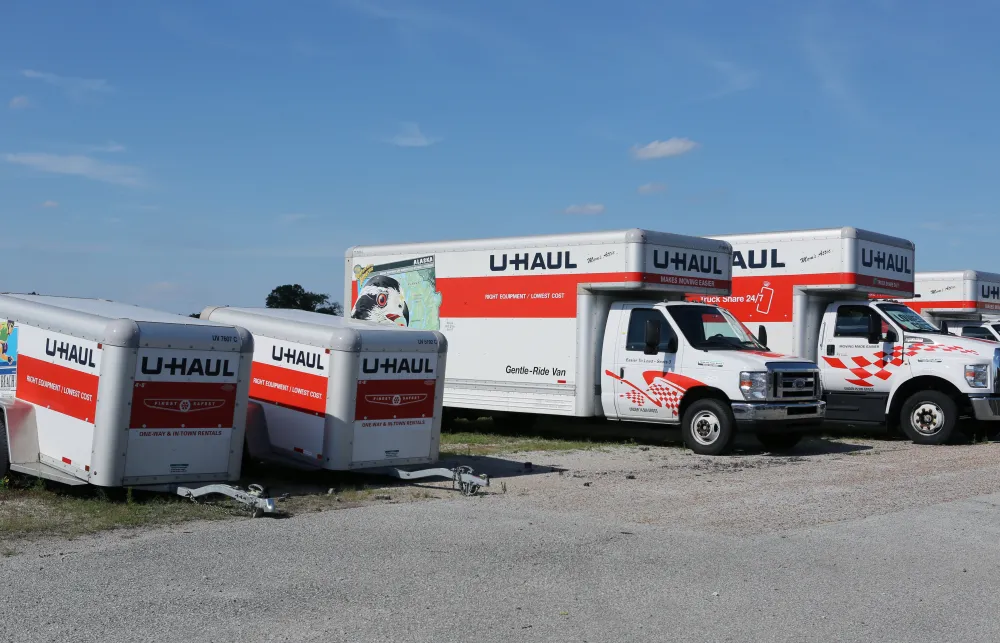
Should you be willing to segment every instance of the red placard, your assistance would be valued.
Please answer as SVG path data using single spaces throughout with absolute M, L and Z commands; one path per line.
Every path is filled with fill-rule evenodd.
M 355 420 L 373 420 L 427 418 L 433 417 L 436 384 L 436 380 L 406 379 L 385 379 L 381 380 L 359 380 L 357 390 Z
M 249 396 L 257 400 L 268 402 L 299 411 L 320 415 L 325 414 L 327 401 L 326 396 L 328 381 L 326 377 L 255 361 L 252 366 Z
M 98 376 L 48 362 L 22 354 L 18 356 L 18 368 L 16 384 L 16 397 L 22 400 L 92 424 L 95 418 L 99 380 Z
M 237 386 L 231 383 L 173 382 L 159 382 L 142 381 L 134 383 L 129 429 L 204 428 L 232 428 L 234 424 Z

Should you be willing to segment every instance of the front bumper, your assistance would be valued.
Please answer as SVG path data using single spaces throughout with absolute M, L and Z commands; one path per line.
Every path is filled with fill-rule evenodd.
M 971 402 L 974 414 L 977 420 L 984 421 L 1000 421 L 1000 396 L 988 396 L 970 397 Z
M 793 431 L 820 425 L 824 421 L 826 410 L 826 402 L 818 400 L 809 402 L 779 403 L 757 403 L 735 402 L 731 404 L 738 431 L 750 431 L 765 430 L 769 432 Z

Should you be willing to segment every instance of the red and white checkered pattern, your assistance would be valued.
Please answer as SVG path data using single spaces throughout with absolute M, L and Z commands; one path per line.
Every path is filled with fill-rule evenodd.
M 978 355 L 977 351 L 959 346 L 934 344 L 911 344 L 907 347 L 895 346 L 890 354 L 883 351 L 875 352 L 873 356 L 874 361 L 863 356 L 859 356 L 847 358 L 823 357 L 832 368 L 848 370 L 855 377 L 846 379 L 847 383 L 863 387 L 874 387 L 873 383 L 869 380 L 874 377 L 884 381 L 895 375 L 895 369 L 904 364 L 904 356 L 911 357 L 919 353 L 940 352 Z
M 662 408 L 675 416 L 678 415 L 680 401 L 686 389 L 664 379 L 657 377 L 652 381 L 647 390 L 643 391 L 630 382 L 622 381 L 632 387 L 620 395 L 636 406 L 643 406 L 648 402 Z

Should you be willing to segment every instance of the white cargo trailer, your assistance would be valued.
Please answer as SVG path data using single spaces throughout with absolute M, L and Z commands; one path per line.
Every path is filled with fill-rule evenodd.
M 768 353 L 730 314 L 715 307 L 683 302 L 685 291 L 723 297 L 729 294 L 732 257 L 728 242 L 634 229 L 620 231 L 350 248 L 346 254 L 345 297 L 356 319 L 443 332 L 450 345 L 443 404 L 456 414 L 525 418 L 527 413 L 583 417 L 602 416 L 615 420 L 681 424 L 686 443 L 698 453 L 715 454 L 727 451 L 736 430 L 753 431 L 770 447 L 793 446 L 801 430 L 822 420 L 825 405 L 819 401 L 817 365 Z
M 907 305 L 917 311 L 927 320 L 959 336 L 1000 341 L 1000 274 L 969 270 L 961 271 L 919 272 L 915 278 L 915 298 L 906 301 Z
M 858 424 L 898 424 L 914 442 L 937 445 L 948 440 L 960 415 L 971 415 L 981 420 L 1000 421 L 1000 349 L 993 343 L 955 337 L 942 332 L 904 304 L 888 298 L 911 299 L 914 293 L 914 247 L 911 241 L 858 229 L 843 228 L 716 236 L 732 245 L 734 271 L 732 296 L 720 298 L 693 295 L 690 299 L 715 303 L 730 309 L 743 323 L 762 326 L 770 348 L 819 362 L 827 408 L 827 420 Z
M 0 353 L 0 442 L 0 478 L 11 470 L 72 485 L 88 484 L 174 492 L 193 498 L 212 493 L 222 493 L 264 512 L 275 512 L 274 501 L 222 483 L 239 480 L 253 340 L 244 329 L 103 300 L 5 294 L 0 295 Z
M 412 470 L 412 466 L 438 462 L 439 453 L 447 342 L 441 333 L 429 330 L 396 331 L 377 324 L 301 310 L 211 306 L 202 311 L 201 319 L 248 329 L 254 338 L 246 444 L 251 457 L 284 463 L 301 468 L 378 473 L 410 480 L 431 477 L 447 477 L 467 495 L 490 483 L 488 477 L 474 475 L 468 466 Z

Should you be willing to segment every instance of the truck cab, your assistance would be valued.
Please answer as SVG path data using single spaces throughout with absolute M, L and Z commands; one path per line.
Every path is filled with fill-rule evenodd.
M 1000 322 L 993 321 L 977 322 L 944 322 L 948 325 L 941 327 L 945 330 L 957 336 L 992 341 L 1000 342 Z
M 819 369 L 815 363 L 770 352 L 728 311 L 711 305 L 682 302 L 639 302 L 614 302 L 608 314 L 601 359 L 601 401 L 605 417 L 626 421 L 680 424 L 686 445 L 699 454 L 720 454 L 728 449 L 737 431 L 753 432 L 769 448 L 789 448 L 799 441 L 803 429 L 821 424 L 825 408 L 821 395 Z
M 948 334 L 910 308 L 914 297 L 914 247 L 911 241 L 855 228 L 836 228 L 713 237 L 731 243 L 734 258 L 733 295 L 722 300 L 742 323 L 757 324 L 771 332 L 771 348 L 816 361 L 820 365 L 827 421 L 900 427 L 912 441 L 923 444 L 947 443 L 962 416 L 993 423 L 1000 422 L 1000 345 L 994 342 Z

